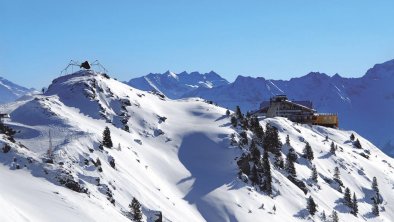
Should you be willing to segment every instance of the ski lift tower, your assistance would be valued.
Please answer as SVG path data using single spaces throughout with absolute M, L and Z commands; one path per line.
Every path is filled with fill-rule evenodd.
M 70 74 L 70 70 L 72 74 L 73 72 L 74 74 L 74 67 L 77 71 L 79 67 L 79 70 L 91 70 L 107 74 L 108 71 L 107 70 L 98 60 L 96 60 L 90 63 L 89 61 L 85 61 L 81 63 L 77 61 L 71 60 L 67 66 L 61 71 L 61 75 L 66 75 Z

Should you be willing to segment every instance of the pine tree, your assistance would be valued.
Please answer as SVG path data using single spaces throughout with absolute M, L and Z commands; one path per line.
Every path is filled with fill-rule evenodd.
M 276 155 L 279 155 L 281 150 L 282 144 L 279 138 L 278 131 L 278 130 L 276 127 L 272 126 L 268 123 L 267 122 L 266 129 L 264 140 L 264 146 L 267 151 L 272 153 Z
M 247 145 L 248 144 L 248 140 L 246 131 L 242 131 L 240 134 L 241 140 L 240 138 L 240 143 L 243 145 Z
M 250 127 L 253 132 L 255 132 L 259 125 L 259 124 L 258 120 L 256 116 L 254 116 L 250 118 Z
M 354 143 L 354 146 L 357 148 L 361 149 L 362 147 L 362 146 L 358 138 Z
M 330 148 L 330 153 L 335 154 L 333 155 L 337 154 L 334 152 L 336 152 L 336 148 L 334 142 L 332 142 Z
M 316 183 L 318 182 L 318 174 L 316 168 L 315 164 L 314 166 L 313 164 L 312 169 L 311 180 Z
M 251 171 L 250 179 L 251 181 L 253 186 L 259 184 L 259 180 L 258 171 L 255 164 L 254 164 Z
M 353 141 L 355 140 L 355 137 L 353 133 L 352 133 L 350 137 L 350 140 Z
M 247 110 L 246 117 L 247 118 L 249 119 L 251 116 L 250 112 L 248 111 Z
M 116 164 L 115 163 L 115 159 L 112 157 L 109 158 L 109 163 L 111 167 L 115 169 Z
M 136 222 L 140 222 L 143 220 L 141 220 L 142 218 L 141 205 L 138 200 L 134 197 L 133 198 L 131 204 L 130 203 L 129 207 L 131 211 L 132 219 Z
M 309 143 L 307 141 L 303 152 L 305 158 L 311 161 L 312 159 L 313 161 L 314 157 L 313 151 Z
M 262 163 L 263 169 L 264 181 L 262 189 L 264 191 L 269 195 L 273 194 L 272 193 L 272 178 L 270 165 L 269 160 L 269 156 L 267 151 L 264 151 Z
M 377 182 L 377 178 L 375 177 L 373 177 L 372 186 L 372 190 L 376 192 L 374 193 L 379 193 L 378 183 Z
M 236 110 L 235 113 L 237 118 L 241 120 L 242 118 L 243 120 L 243 115 L 239 106 L 236 106 Z
M 226 116 L 229 116 L 230 114 L 230 112 L 227 108 L 226 112 Z
M 233 127 L 237 127 L 238 124 L 237 119 L 236 117 L 232 116 L 230 122 L 231 120 L 231 123 Z
M 352 201 L 350 189 L 347 187 L 345 190 L 345 191 L 343 199 L 343 203 L 350 208 L 352 208 Z
M 321 215 L 321 218 L 323 222 L 326 222 L 327 220 L 327 219 L 324 209 Z
M 105 129 L 103 133 L 103 138 L 102 145 L 108 148 L 112 148 L 113 146 L 112 139 L 111 141 L 110 129 L 107 127 L 105 127 Z
M 294 162 L 297 162 L 298 157 L 296 152 L 293 147 L 290 147 L 288 152 L 287 157 L 288 159 Z
M 254 134 L 255 139 L 257 144 L 261 145 L 262 147 L 263 143 L 264 135 L 264 131 L 258 120 L 259 119 L 255 116 L 252 116 L 250 120 L 250 128 L 251 130 Z
M 334 171 L 334 175 L 333 177 L 334 181 L 335 181 L 341 186 L 343 186 L 343 183 L 340 177 L 340 172 L 338 167 L 335 167 Z
M 312 197 L 313 196 L 310 196 L 307 201 L 307 208 L 309 212 L 312 216 L 314 216 L 317 210 L 317 206 Z
M 339 218 L 337 213 L 334 209 L 331 216 L 332 218 L 332 222 L 339 222 Z
M 101 162 L 99 158 L 97 157 L 95 164 L 96 167 L 101 166 Z
M 286 140 L 286 145 L 289 146 L 290 146 L 290 139 L 288 134 L 287 133 Z
M 380 212 L 379 214 L 379 204 L 375 197 L 373 199 L 372 212 L 375 216 L 379 216 Z
M 294 178 L 298 177 L 297 176 L 296 171 L 294 164 L 294 160 L 293 162 L 289 157 L 288 155 L 286 159 L 285 169 L 289 174 L 291 176 Z
M 240 122 L 242 123 L 241 127 L 242 125 L 242 128 L 246 130 L 249 129 L 249 122 L 247 118 L 242 119 Z
M 261 153 L 260 152 L 256 145 L 256 144 L 254 140 L 252 140 L 249 150 L 250 150 L 250 153 L 252 158 L 255 163 L 258 163 L 260 160 Z
M 352 208 L 351 213 L 356 216 L 357 216 L 358 212 L 358 205 L 357 198 L 355 193 L 353 193 Z
M 379 189 L 378 187 L 377 178 L 375 177 L 373 177 L 372 185 L 372 189 L 375 193 L 374 196 L 374 199 L 375 197 L 377 202 L 379 205 L 382 201 L 380 195 Z
M 281 154 L 277 155 L 275 155 L 275 166 L 276 166 L 281 169 L 285 168 L 284 167 L 284 162 L 283 158 Z

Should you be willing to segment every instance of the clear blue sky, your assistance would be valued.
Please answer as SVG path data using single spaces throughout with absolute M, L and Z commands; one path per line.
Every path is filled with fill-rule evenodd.
M 331 75 L 338 72 L 341 76 L 360 77 L 371 66 L 394 58 L 394 0 L 388 0 L 318 0 L 226 1 L 200 0 L 196 1 L 146 0 L 103 1 L 75 0 L 60 1 L 48 0 L 0 0 L 0 75 L 21 85 L 38 88 L 48 85 L 66 65 L 70 59 L 83 60 L 99 59 L 107 68 L 112 76 L 125 80 L 152 72 L 163 72 L 167 70 L 178 72 L 185 70 L 206 72 L 214 70 L 231 81 L 238 75 L 262 76 L 267 78 L 284 79 L 303 75 L 311 71 L 325 72 Z

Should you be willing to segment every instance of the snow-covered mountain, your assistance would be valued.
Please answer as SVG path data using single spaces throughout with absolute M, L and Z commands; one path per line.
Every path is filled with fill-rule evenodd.
M 290 99 L 299 100 L 309 100 L 313 102 L 314 106 L 318 111 L 323 112 L 338 113 L 340 128 L 355 130 L 370 140 L 387 153 L 394 156 L 394 135 L 391 130 L 394 125 L 394 119 L 392 115 L 394 112 L 394 83 L 394 59 L 382 64 L 378 64 L 369 70 L 363 77 L 357 78 L 344 78 L 337 74 L 333 76 L 329 76 L 323 73 L 313 72 L 299 78 L 293 78 L 289 80 L 270 80 L 260 77 L 254 78 L 250 77 L 238 76 L 233 83 L 209 89 L 205 88 L 199 88 L 183 96 L 186 97 L 199 97 L 213 101 L 222 106 L 233 110 L 237 104 L 245 111 L 257 109 L 262 100 L 267 100 L 274 95 L 281 94 L 286 94 Z
M 177 100 L 168 99 L 158 94 L 137 90 L 104 75 L 82 71 L 55 79 L 44 95 L 36 95 L 33 99 L 20 101 L 0 106 L 0 113 L 10 113 L 10 118 L 5 123 L 18 132 L 12 137 L 0 133 L 0 178 L 8 178 L 0 182 L 0 205 L 2 210 L 0 221 L 129 221 L 129 205 L 133 197 L 138 199 L 142 205 L 143 221 L 155 221 L 161 213 L 164 221 L 281 221 L 322 221 L 323 211 L 329 217 L 333 209 L 337 211 L 341 221 L 394 221 L 394 207 L 394 161 L 369 142 L 353 131 L 344 131 L 317 126 L 299 125 L 282 118 L 259 120 L 265 131 L 267 123 L 277 127 L 282 143 L 289 134 L 290 145 L 283 145 L 280 153 L 284 157 L 292 146 L 299 158 L 294 164 L 297 171 L 297 179 L 307 185 L 304 191 L 288 179 L 286 171 L 275 166 L 273 154 L 269 154 L 272 177 L 273 195 L 269 196 L 256 186 L 252 186 L 246 175 L 239 174 L 239 159 L 250 152 L 251 140 L 255 136 L 245 125 L 233 127 L 225 108 L 218 107 L 196 98 Z M 342 204 L 342 196 L 332 179 L 335 167 L 338 167 L 343 186 L 348 188 L 357 195 L 359 212 L 356 217 L 349 213 L 349 209 Z M 376 217 L 371 212 L 373 192 L 371 185 L 373 176 L 377 178 L 382 199 L 379 206 L 380 216 Z M 309 196 L 313 197 L 318 206 L 318 213 L 314 216 L 308 216 L 306 201 Z M 105 127 L 109 127 L 113 148 L 101 146 Z M 301 156 L 307 141 L 311 145 L 315 158 L 310 161 Z M 352 132 L 362 144 L 362 149 L 356 149 L 349 139 Z M 318 182 L 312 184 L 310 178 L 312 164 L 316 166 Z M 330 145 L 333 141 L 338 147 L 336 154 L 330 153 Z M 245 136 L 249 140 L 245 143 L 239 140 Z
M 0 104 L 2 104 L 14 101 L 19 98 L 29 93 L 31 93 L 35 90 L 33 89 L 28 89 L 24 87 L 18 85 L 1 77 L 0 78 Z
M 172 72 L 168 71 L 162 74 L 155 74 L 151 73 L 145 76 L 133 79 L 128 82 L 128 85 L 142 90 L 149 91 L 155 90 L 156 91 L 164 94 L 168 97 L 174 99 L 181 98 L 184 94 L 194 90 L 199 87 L 206 88 L 210 88 L 229 84 L 228 81 L 221 77 L 216 73 L 212 71 L 208 73 L 202 74 L 198 72 L 190 72 L 192 73 L 183 72 L 176 74 Z

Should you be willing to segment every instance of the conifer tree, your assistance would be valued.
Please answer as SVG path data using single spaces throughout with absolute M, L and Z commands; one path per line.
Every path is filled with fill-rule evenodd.
M 357 148 L 361 149 L 362 147 L 362 146 L 358 138 L 354 143 L 354 146 Z
M 273 194 L 272 193 L 272 178 L 270 165 L 269 160 L 269 156 L 267 151 L 265 150 L 263 155 L 262 166 L 263 164 L 263 169 L 264 181 L 262 189 L 264 191 L 269 195 Z
M 321 215 L 321 218 L 323 222 L 326 222 L 327 220 L 327 219 L 324 209 Z
M 260 162 L 260 156 L 261 154 L 259 150 L 256 145 L 255 141 L 253 139 L 251 143 L 249 150 L 250 148 L 250 151 L 253 161 L 256 163 Z
M 296 152 L 293 147 L 290 147 L 288 152 L 287 157 L 288 159 L 294 162 L 297 162 L 298 157 Z
M 245 118 L 239 121 L 243 124 L 242 125 L 241 124 L 242 128 L 246 130 L 249 129 L 249 122 L 247 118 Z
M 261 146 L 263 145 L 264 133 L 264 131 L 262 127 L 258 121 L 258 118 L 256 116 L 252 116 L 250 119 L 250 127 L 251 131 L 254 133 L 255 142 Z
M 107 127 L 105 127 L 105 129 L 103 133 L 103 138 L 102 145 L 108 148 L 112 148 L 113 146 L 112 139 L 111 141 L 110 129 Z
M 132 219 L 136 222 L 141 222 L 142 220 L 141 204 L 139 202 L 134 196 L 131 203 L 129 206 L 129 207 L 131 211 Z
M 313 196 L 310 196 L 307 201 L 307 208 L 309 212 L 312 216 L 314 216 L 317 210 L 317 206 L 312 197 Z
M 243 115 L 239 106 L 236 106 L 236 110 L 235 113 L 237 118 L 241 120 L 242 118 L 243 120 Z
M 289 146 L 290 146 L 290 139 L 288 134 L 287 133 L 286 140 L 286 145 Z
M 332 217 L 332 221 L 335 222 L 339 222 L 339 218 L 337 213 L 334 209 L 331 216 Z
M 350 140 L 353 141 L 355 140 L 355 137 L 353 133 L 352 133 L 350 137 Z
M 338 167 L 335 167 L 334 171 L 334 175 L 333 177 L 334 181 L 335 181 L 341 186 L 343 186 L 343 183 L 340 177 L 340 172 Z
M 246 131 L 242 131 L 240 134 L 241 140 L 240 138 L 240 143 L 243 145 L 247 145 L 248 144 L 248 140 Z
M 290 156 L 287 156 L 286 160 L 285 169 L 289 174 L 291 176 L 294 178 L 298 177 L 297 176 L 296 171 L 294 164 L 294 161 L 291 161 L 293 160 L 288 157 Z
M 379 205 L 382 201 L 380 195 L 379 189 L 378 187 L 377 178 L 375 177 L 373 177 L 372 185 L 372 189 L 375 193 L 374 196 L 374 199 L 375 197 L 377 202 Z
M 250 179 L 251 181 L 253 186 L 257 184 L 259 184 L 259 180 L 258 171 L 255 164 L 254 164 L 251 171 Z
M 284 162 L 283 158 L 281 154 L 277 155 L 275 155 L 275 166 L 276 166 L 281 169 L 285 168 L 284 167 Z
M 373 177 L 372 186 L 372 190 L 376 192 L 374 193 L 379 193 L 378 183 L 377 182 L 377 178 L 375 177 Z
M 236 117 L 232 116 L 230 122 L 231 120 L 231 123 L 233 127 L 237 127 L 238 124 L 237 119 Z
M 343 199 L 343 203 L 350 208 L 352 208 L 352 200 L 350 190 L 348 187 L 345 190 Z
M 227 108 L 226 112 L 226 116 L 229 116 L 230 114 L 230 112 Z
M 379 216 L 380 212 L 379 214 L 379 204 L 375 197 L 373 199 L 372 212 L 375 216 Z
M 281 150 L 282 144 L 279 138 L 278 131 L 276 127 L 272 126 L 268 123 L 267 122 L 266 129 L 264 140 L 264 146 L 266 150 L 276 155 L 279 155 Z
M 305 158 L 311 161 L 312 159 L 313 161 L 314 157 L 313 151 L 309 143 L 307 141 L 303 152 Z
M 318 182 L 318 174 L 316 168 L 315 164 L 314 166 L 313 164 L 312 169 L 311 180 L 316 183 Z
M 332 142 L 330 146 L 330 153 L 334 154 L 335 155 L 336 148 L 334 142 Z
M 353 193 L 352 206 L 352 208 L 351 213 L 356 216 L 357 216 L 358 212 L 358 205 L 357 198 L 355 193 Z

